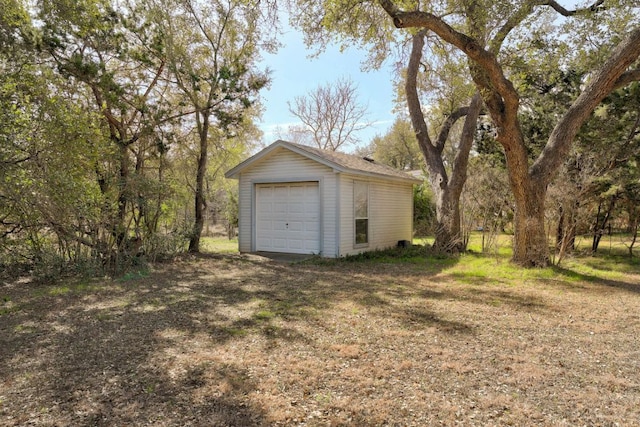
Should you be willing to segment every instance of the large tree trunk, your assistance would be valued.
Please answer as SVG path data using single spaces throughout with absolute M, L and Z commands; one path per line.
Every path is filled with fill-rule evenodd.
M 516 209 L 515 208 L 514 225 L 513 261 L 518 264 L 528 267 L 542 267 L 548 265 L 549 261 L 549 252 L 548 243 L 545 226 L 544 205 L 546 193 L 546 189 L 538 185 L 531 185 L 529 191 L 517 191 L 514 189 Z

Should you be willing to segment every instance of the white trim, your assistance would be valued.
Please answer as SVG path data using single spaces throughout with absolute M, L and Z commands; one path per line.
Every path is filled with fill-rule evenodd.
M 324 180 L 324 177 L 320 176 L 311 176 L 309 177 L 295 177 L 291 178 L 287 177 L 279 178 L 263 178 L 253 179 L 249 182 L 252 184 L 267 184 L 274 183 L 278 184 L 283 183 L 290 183 L 313 182 L 320 182 Z
M 341 243 L 340 241 L 341 237 L 342 222 L 341 211 L 341 187 L 342 175 L 336 173 L 335 177 L 336 181 L 336 195 L 335 193 L 336 201 L 336 208 L 334 221 L 335 227 L 335 257 L 340 257 L 341 255 L 340 251 Z
M 252 181 L 250 181 L 251 195 L 251 231 L 250 235 L 251 243 L 251 252 L 256 252 L 257 245 L 256 243 L 257 237 L 256 226 L 257 228 L 256 215 L 256 184 Z
M 410 240 L 413 245 L 414 232 L 415 228 L 414 220 L 415 214 L 414 192 L 414 188 L 412 185 L 411 192 L 411 202 L 410 221 L 411 225 L 410 230 Z
M 371 224 L 370 201 L 370 181 L 356 180 L 354 178 L 352 191 L 353 191 L 353 204 L 352 208 L 353 214 L 352 218 L 353 224 L 353 233 L 352 240 L 353 248 L 356 249 L 365 248 L 369 247 L 371 239 L 371 229 L 370 231 Z M 367 241 L 364 243 L 356 243 L 357 231 L 356 222 L 358 218 L 356 216 L 356 184 L 362 184 L 366 185 L 367 199 L 367 218 L 366 216 L 367 224 Z
M 319 156 L 313 154 L 287 143 L 286 141 L 279 140 L 265 148 L 253 156 L 250 157 L 225 173 L 225 178 L 236 178 L 241 171 L 252 164 L 264 158 L 278 148 L 285 148 L 304 157 L 308 158 L 335 170 L 336 171 L 343 172 L 344 168 Z
M 244 240 L 244 237 L 240 231 L 240 226 L 242 215 L 243 209 L 243 205 L 240 187 L 241 189 L 241 183 L 239 178 L 238 187 L 238 209 L 237 213 L 238 225 L 238 232 L 237 236 L 238 240 L 238 249 L 239 253 L 242 246 L 242 240 Z

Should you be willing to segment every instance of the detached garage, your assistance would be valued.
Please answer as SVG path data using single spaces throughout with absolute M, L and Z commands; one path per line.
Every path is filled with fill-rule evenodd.
M 395 246 L 400 241 L 411 240 L 413 231 L 413 185 L 422 182 L 411 175 L 357 156 L 328 151 L 284 141 L 277 141 L 227 172 L 226 177 L 239 179 L 239 251 L 244 252 L 274 252 L 308 254 L 318 254 L 325 257 L 336 257 Z

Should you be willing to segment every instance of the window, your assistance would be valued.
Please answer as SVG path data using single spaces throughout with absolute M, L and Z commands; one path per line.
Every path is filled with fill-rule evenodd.
M 368 197 L 369 187 L 367 183 L 359 182 L 355 181 L 354 184 L 354 207 L 355 229 L 355 245 L 364 245 L 368 244 Z

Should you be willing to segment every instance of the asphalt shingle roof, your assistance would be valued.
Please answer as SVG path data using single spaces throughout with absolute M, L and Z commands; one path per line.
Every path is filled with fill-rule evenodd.
M 292 146 L 316 156 L 320 157 L 345 169 L 351 170 L 355 172 L 362 172 L 410 180 L 415 181 L 419 179 L 409 173 L 398 170 L 383 164 L 377 163 L 371 159 L 367 160 L 359 156 L 344 153 L 325 150 L 300 144 L 283 141 L 276 141 L 288 145 Z

